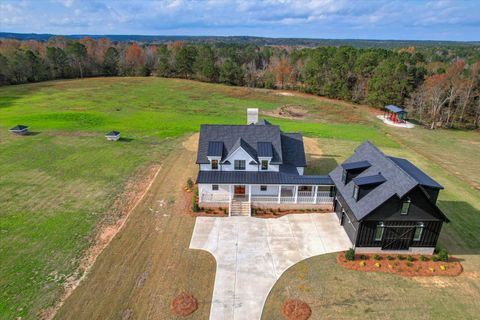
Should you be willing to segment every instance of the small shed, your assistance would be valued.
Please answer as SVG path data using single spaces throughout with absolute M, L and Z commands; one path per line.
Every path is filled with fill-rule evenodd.
M 107 140 L 111 141 L 115 141 L 119 140 L 120 136 L 120 132 L 116 131 L 110 131 L 112 132 L 108 132 L 105 136 Z
M 11 133 L 19 135 L 26 135 L 28 132 L 28 126 L 22 125 L 18 125 L 8 130 L 11 132 Z
M 385 111 L 384 118 L 389 120 L 395 123 L 401 123 L 405 122 L 407 114 L 407 113 L 403 108 L 393 105 L 388 105 L 385 107 Z

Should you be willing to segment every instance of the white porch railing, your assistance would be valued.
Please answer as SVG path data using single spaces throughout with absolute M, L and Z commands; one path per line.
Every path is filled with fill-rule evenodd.
M 317 192 L 316 198 L 313 192 L 305 192 L 301 191 L 303 192 L 299 192 L 295 203 L 295 196 L 288 196 L 268 195 L 251 195 L 251 203 L 263 204 L 261 203 L 270 204 L 278 203 L 283 204 L 333 204 L 333 197 L 330 196 L 330 192 Z M 230 203 L 230 198 L 228 194 L 202 193 L 200 197 L 200 202 L 204 202 L 206 203 L 210 202 L 217 203 Z M 243 201 L 248 201 L 248 196 L 245 196 Z
M 202 193 L 200 197 L 200 202 L 213 202 L 224 203 L 228 203 L 230 202 L 230 198 L 228 194 L 224 194 L 206 193 Z

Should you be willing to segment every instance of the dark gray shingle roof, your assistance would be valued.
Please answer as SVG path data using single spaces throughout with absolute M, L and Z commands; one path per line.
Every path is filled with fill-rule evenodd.
M 104 136 L 118 136 L 120 133 L 121 132 L 115 131 L 111 131 L 109 132 Z
M 333 185 L 332 179 L 328 176 L 304 176 L 296 174 L 289 174 L 281 172 L 268 172 L 246 171 L 199 171 L 197 178 L 197 183 L 218 184 L 228 184 L 232 183 L 243 184 L 266 184 L 303 185 Z
M 365 176 L 353 178 L 353 182 L 358 186 L 367 185 L 380 184 L 386 181 L 386 180 L 381 174 L 377 174 L 375 175 Z
M 432 188 L 443 189 L 443 186 L 441 185 L 430 177 L 409 161 L 405 159 L 401 158 L 392 157 L 388 157 L 393 161 L 403 170 L 417 181 L 420 185 Z
M 358 220 L 362 219 L 375 209 L 393 196 L 396 195 L 401 198 L 413 188 L 418 185 L 417 181 L 403 170 L 393 161 L 386 156 L 370 142 L 366 141 L 356 148 L 354 154 L 344 162 L 345 164 L 363 161 L 367 161 L 372 165 L 358 175 L 357 178 L 366 177 L 380 174 L 387 180 L 373 190 L 356 202 L 352 197 L 353 193 L 354 181 L 351 181 L 345 185 L 341 180 L 343 169 L 341 165 L 337 166 L 330 174 L 331 177 L 338 191 L 343 195 L 345 200 Z
M 359 169 L 366 168 L 370 167 L 372 165 L 367 161 L 357 161 L 359 162 L 342 163 L 341 165 L 344 169 L 349 170 Z

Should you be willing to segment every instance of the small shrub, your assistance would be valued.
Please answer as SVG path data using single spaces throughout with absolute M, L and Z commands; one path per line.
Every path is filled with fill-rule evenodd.
M 363 254 L 361 256 L 360 254 L 360 259 L 363 260 L 367 260 L 367 256 Z
M 427 269 L 431 272 L 434 272 L 435 270 L 435 268 L 431 267 L 430 267 Z
M 401 255 L 397 255 L 397 259 L 401 261 L 402 260 L 405 258 Z
M 434 255 L 431 260 L 434 262 L 436 262 L 440 261 L 440 257 L 438 255 Z
M 395 257 L 393 257 L 389 255 L 385 258 L 390 261 L 395 259 L 393 258 Z
M 380 266 L 382 265 L 378 262 L 374 264 L 376 265 L 375 266 L 378 268 L 382 267 Z
M 365 267 L 366 263 L 365 261 L 361 261 L 360 260 L 359 265 L 363 267 L 364 265 Z
M 196 189 L 193 195 L 192 200 L 192 211 L 195 212 L 199 212 L 200 210 L 200 209 L 197 202 L 198 193 L 198 189 Z
M 193 188 L 193 181 L 190 177 L 189 179 L 188 177 L 186 185 L 188 190 L 191 191 Z
M 444 265 L 441 265 L 440 268 L 443 272 L 444 271 L 448 268 Z
M 393 265 L 392 264 L 388 264 L 388 266 L 391 270 L 393 267 Z
M 353 261 L 355 258 L 355 253 L 353 248 L 351 248 L 346 251 L 345 252 L 345 258 L 350 261 Z
M 412 262 L 408 261 L 407 260 L 406 265 L 407 267 L 411 267 L 412 266 Z
M 376 261 L 381 260 L 381 256 L 377 254 L 376 254 L 373 256 L 374 260 L 378 260 Z
M 439 260 L 441 261 L 448 262 L 448 251 L 445 249 L 441 249 L 438 254 Z
M 408 255 L 406 259 L 408 262 L 412 262 L 414 260 L 412 256 L 410 255 Z
M 423 255 L 422 254 L 419 258 L 420 261 L 424 262 L 428 260 L 427 257 L 426 257 Z

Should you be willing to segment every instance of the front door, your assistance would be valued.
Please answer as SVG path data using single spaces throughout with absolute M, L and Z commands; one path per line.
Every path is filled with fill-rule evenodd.
M 245 196 L 245 185 L 235 185 L 234 188 L 234 195 L 237 196 Z
M 382 250 L 408 250 L 410 246 L 412 240 L 415 227 L 400 227 L 386 227 L 385 231 L 385 235 L 382 242 Z

